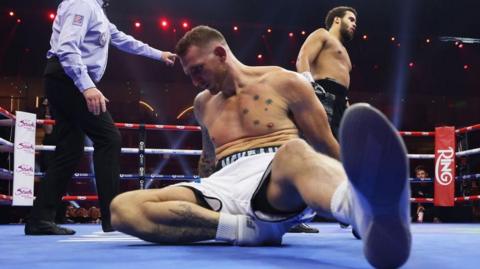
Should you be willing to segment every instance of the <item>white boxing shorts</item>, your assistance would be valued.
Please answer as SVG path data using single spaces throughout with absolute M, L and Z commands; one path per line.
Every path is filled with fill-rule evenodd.
M 259 191 L 263 184 L 267 184 L 270 176 L 270 165 L 274 157 L 278 147 L 269 147 L 265 148 L 257 148 L 243 152 L 235 153 L 225 157 L 218 161 L 221 168 L 216 172 L 207 178 L 202 178 L 200 182 L 186 182 L 173 185 L 187 187 L 194 190 L 196 194 L 201 196 L 212 210 L 219 212 L 235 215 L 246 215 L 256 219 L 269 222 L 284 222 L 290 226 L 309 221 L 315 216 L 314 211 L 307 207 L 299 212 L 281 213 L 264 212 L 256 209 L 257 205 L 252 205 L 255 195 L 263 195 Z

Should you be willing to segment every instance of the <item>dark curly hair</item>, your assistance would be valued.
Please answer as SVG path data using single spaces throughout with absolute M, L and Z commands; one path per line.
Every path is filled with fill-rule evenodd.
M 328 31 L 331 27 L 333 23 L 334 18 L 337 17 L 343 18 L 345 15 L 347 11 L 349 11 L 353 13 L 358 20 L 358 15 L 356 10 L 354 8 L 347 6 L 340 6 L 332 9 L 327 13 L 325 20 L 325 26 Z

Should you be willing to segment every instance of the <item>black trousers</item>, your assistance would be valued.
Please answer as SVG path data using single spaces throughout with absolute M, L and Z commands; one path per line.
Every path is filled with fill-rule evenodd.
M 102 225 L 110 226 L 110 213 L 109 206 L 114 197 L 119 193 L 119 159 L 121 144 L 121 136 L 112 119 L 110 114 L 106 112 L 96 116 L 89 111 L 84 96 L 65 73 L 57 59 L 50 59 L 47 64 L 44 79 L 44 86 L 56 123 L 55 127 L 58 139 L 54 156 L 46 172 L 45 178 L 41 180 L 40 187 L 31 215 L 31 220 L 44 220 L 53 221 L 57 207 L 61 202 L 61 196 L 65 194 L 68 182 L 72 177 L 84 153 L 84 139 L 86 134 L 93 142 L 94 151 L 93 156 L 97 190 L 102 217 Z

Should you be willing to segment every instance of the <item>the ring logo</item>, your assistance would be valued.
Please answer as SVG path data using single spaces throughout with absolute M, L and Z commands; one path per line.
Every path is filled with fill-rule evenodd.
M 28 130 L 35 130 L 35 123 L 29 120 L 20 120 L 19 125 L 18 123 L 18 127 L 27 129 Z
M 454 160 L 454 151 L 452 147 L 450 147 L 446 150 L 439 150 L 437 151 L 438 155 L 438 157 L 436 161 L 435 172 L 435 177 L 438 183 L 445 186 L 449 185 L 453 181 L 453 177 L 452 164 Z
M 25 151 L 30 153 L 34 152 L 34 146 L 32 144 L 24 142 L 20 142 L 17 146 L 17 149 Z
M 31 188 L 25 187 L 21 187 L 16 190 L 15 195 L 25 198 L 33 198 L 33 192 Z
M 21 164 L 17 167 L 16 172 L 17 172 L 24 175 L 29 176 L 33 175 L 34 171 L 33 172 L 33 167 L 27 164 Z

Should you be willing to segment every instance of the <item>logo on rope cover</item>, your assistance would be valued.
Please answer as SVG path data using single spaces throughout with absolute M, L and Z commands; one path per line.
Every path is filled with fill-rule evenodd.
M 17 167 L 16 172 L 17 172 L 23 175 L 28 176 L 33 176 L 34 172 L 33 167 L 27 164 L 21 164 Z
M 22 150 L 29 153 L 34 153 L 35 150 L 33 144 L 32 144 L 25 142 L 20 142 L 17 146 L 16 148 L 20 150 Z
M 437 151 L 438 155 L 438 159 L 436 160 L 435 171 L 435 177 L 437 182 L 442 185 L 446 186 L 453 182 L 453 173 L 451 165 L 454 161 L 454 151 L 452 147 L 450 147 L 446 150 L 439 150 Z
M 31 188 L 25 187 L 20 187 L 15 191 L 15 195 L 24 198 L 29 198 L 27 199 L 33 198 L 33 190 Z
M 19 128 L 23 128 L 30 131 L 34 131 L 35 129 L 35 123 L 32 121 L 25 119 L 19 121 L 18 126 Z

